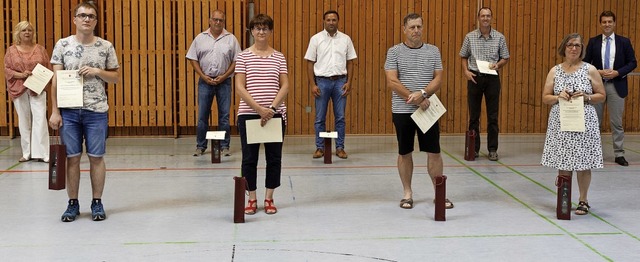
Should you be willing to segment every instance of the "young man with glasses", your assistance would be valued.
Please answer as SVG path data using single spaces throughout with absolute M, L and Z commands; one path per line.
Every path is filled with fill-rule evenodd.
M 600 23 L 603 33 L 591 38 L 588 43 L 585 57 L 583 61 L 594 65 L 603 79 L 606 93 L 606 99 L 604 103 L 594 105 L 601 125 L 603 117 L 604 106 L 606 103 L 608 110 L 615 158 L 615 162 L 623 167 L 629 165 L 624 156 L 625 152 L 623 147 L 624 133 L 622 122 L 624 111 L 625 98 L 628 93 L 628 84 L 626 76 L 636 68 L 637 64 L 633 47 L 629 39 L 620 35 L 614 33 L 616 22 L 616 17 L 614 13 L 610 11 L 603 11 L 600 16 Z
M 193 41 L 186 55 L 191 65 L 199 76 L 198 87 L 198 120 L 196 132 L 196 151 L 193 156 L 202 155 L 207 148 L 206 132 L 209 131 L 209 120 L 214 96 L 216 98 L 218 113 L 218 130 L 225 131 L 225 139 L 221 141 L 222 155 L 230 157 L 230 129 L 229 118 L 231 102 L 231 77 L 234 73 L 236 56 L 241 50 L 237 38 L 225 29 L 225 15 L 221 10 L 216 10 L 211 13 L 209 20 L 210 27 L 205 31 L 197 35 Z
M 319 132 L 326 132 L 325 122 L 329 100 L 332 100 L 335 122 L 335 128 L 338 134 L 336 142 L 336 155 L 345 160 L 348 156 L 344 149 L 345 132 L 346 128 L 345 115 L 346 101 L 351 89 L 351 81 L 353 74 L 353 61 L 357 56 L 351 38 L 347 35 L 338 31 L 337 25 L 340 17 L 336 11 L 331 10 L 324 13 L 324 30 L 314 35 L 310 40 L 308 48 L 304 58 L 308 61 L 308 78 L 312 93 L 315 98 L 315 119 L 316 149 L 312 158 L 320 158 L 324 156 L 324 147 L 323 138 L 319 137 Z
M 105 184 L 106 168 L 104 158 L 108 125 L 107 111 L 109 109 L 105 87 L 105 83 L 117 83 L 120 78 L 119 66 L 114 47 L 110 42 L 94 35 L 94 30 L 97 24 L 98 13 L 96 6 L 91 3 L 83 2 L 76 7 L 73 22 L 76 27 L 76 34 L 59 40 L 56 44 L 50 61 L 54 71 L 65 70 L 76 70 L 79 77 L 83 78 L 82 99 L 84 104 L 80 107 L 59 107 L 57 96 L 58 79 L 54 73 L 51 90 L 52 113 L 48 124 L 54 129 L 60 129 L 60 135 L 66 147 L 67 155 L 67 192 L 69 199 L 67 208 L 60 219 L 64 222 L 74 221 L 79 214 L 78 194 L 80 177 L 80 161 L 84 142 L 89 160 L 93 199 L 91 204 L 92 218 L 95 222 L 107 219 L 101 200 Z

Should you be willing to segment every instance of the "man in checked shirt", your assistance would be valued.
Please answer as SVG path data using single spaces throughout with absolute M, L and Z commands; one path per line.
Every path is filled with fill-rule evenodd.
M 489 62 L 489 69 L 497 71 L 502 68 L 507 64 L 509 57 L 509 53 L 504 35 L 492 28 L 491 29 L 492 12 L 489 7 L 481 7 L 477 16 L 479 28 L 466 34 L 460 53 L 462 60 L 463 71 L 468 83 L 467 87 L 468 89 L 469 125 L 469 130 L 475 130 L 476 134 L 479 134 L 479 122 L 481 110 L 482 98 L 485 97 L 485 101 L 488 121 L 487 125 L 488 133 L 487 139 L 488 157 L 490 161 L 498 161 L 498 135 L 499 131 L 498 122 L 499 103 L 500 89 L 500 80 L 498 75 L 480 73 L 478 66 L 478 61 Z M 476 158 L 480 148 L 480 140 L 479 136 L 475 140 Z

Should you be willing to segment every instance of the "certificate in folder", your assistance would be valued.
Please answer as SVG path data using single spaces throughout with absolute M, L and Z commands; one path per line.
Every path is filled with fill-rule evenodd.
M 411 116 L 411 117 L 421 130 L 425 134 L 438 120 L 446 111 L 446 109 L 442 103 L 434 93 L 432 96 L 428 98 L 430 102 L 430 106 L 425 110 L 418 108 Z
M 33 91 L 39 95 L 40 95 L 53 76 L 53 71 L 38 63 L 32 71 L 32 75 L 30 75 L 25 81 L 23 85 Z
M 83 77 L 78 74 L 78 70 L 56 70 L 56 78 L 57 86 L 56 84 L 57 96 L 57 104 L 59 108 L 72 108 L 83 107 Z
M 247 120 L 246 123 L 247 140 L 247 144 L 269 143 L 278 142 L 283 142 L 282 118 L 272 118 L 263 126 L 261 126 L 261 119 Z
M 561 131 L 585 132 L 585 119 L 584 102 L 582 96 L 571 97 L 571 100 L 559 99 L 560 121 Z

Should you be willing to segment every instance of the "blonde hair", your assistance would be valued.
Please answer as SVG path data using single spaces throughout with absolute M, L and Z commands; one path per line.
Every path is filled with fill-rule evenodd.
M 33 31 L 33 39 L 36 39 L 35 29 L 33 25 L 28 21 L 22 21 L 20 22 L 14 26 L 13 35 L 14 43 L 19 45 L 21 42 L 20 35 L 19 35 L 21 31 L 27 28 L 31 27 Z

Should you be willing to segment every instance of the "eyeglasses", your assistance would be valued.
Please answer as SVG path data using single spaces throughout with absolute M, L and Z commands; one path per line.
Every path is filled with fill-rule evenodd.
M 88 19 L 90 21 L 94 20 L 98 17 L 97 16 L 93 14 L 79 13 L 80 14 L 76 14 L 75 17 L 80 19 L 82 20 L 86 20 Z
M 224 22 L 224 19 L 215 18 L 211 18 L 212 21 L 215 22 L 221 23 Z
M 566 44 L 566 48 L 568 49 L 577 48 L 581 48 L 582 46 L 582 44 Z
M 267 27 L 262 28 L 254 27 L 253 30 L 255 30 L 257 32 L 262 32 L 267 33 L 271 30 Z

